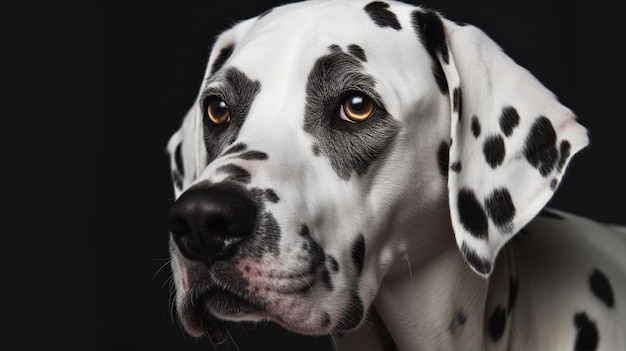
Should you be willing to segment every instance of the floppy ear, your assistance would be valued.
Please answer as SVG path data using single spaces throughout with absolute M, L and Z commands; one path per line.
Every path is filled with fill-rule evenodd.
M 480 275 L 487 276 L 491 273 L 494 261 L 500 249 L 544 207 L 555 191 L 572 156 L 588 144 L 586 129 L 577 123 L 572 112 L 558 102 L 557 98 L 526 70 L 518 65 L 502 51 L 500 47 L 479 29 L 470 25 L 459 25 L 429 11 L 419 11 L 414 14 L 414 24 L 423 42 L 435 60 L 434 73 L 442 93 L 448 94 L 451 102 L 451 144 L 449 150 L 448 194 L 452 222 L 457 244 L 468 264 Z
M 204 142 L 203 129 L 203 116 L 198 99 L 208 77 L 219 71 L 226 63 L 235 49 L 237 42 L 244 36 L 257 18 L 253 18 L 238 23 L 218 36 L 212 48 L 199 92 L 192 106 L 188 111 L 182 122 L 181 126 L 169 139 L 166 150 L 170 158 L 170 170 L 176 198 L 197 178 L 209 162 Z

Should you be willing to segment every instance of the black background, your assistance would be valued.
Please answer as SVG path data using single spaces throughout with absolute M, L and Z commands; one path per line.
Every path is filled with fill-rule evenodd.
M 281 1 L 148 1 L 74 1 L 4 1 L 0 7 L 2 30 L 1 68 L 2 96 L 1 130 L 2 168 L 2 227 L 0 245 L 0 349 L 5 350 L 173 350 L 213 350 L 208 340 L 194 341 L 183 333 L 170 309 L 167 214 L 172 198 L 165 144 L 194 100 L 214 37 L 237 20 L 253 16 Z M 565 179 L 550 205 L 604 221 L 626 223 L 626 137 L 624 107 L 623 19 L 615 1 L 472 1 L 432 0 L 421 3 L 442 11 L 447 17 L 480 26 L 520 64 L 530 70 L 570 108 L 590 131 L 593 145 L 575 158 Z M 218 350 L 328 350 L 330 340 L 292 335 L 271 324 L 233 328 L 233 341 Z

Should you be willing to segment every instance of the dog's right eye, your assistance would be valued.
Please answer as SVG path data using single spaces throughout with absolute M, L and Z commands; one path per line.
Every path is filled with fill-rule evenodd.
M 207 99 L 206 110 L 207 115 L 211 122 L 217 125 L 221 125 L 230 121 L 230 111 L 228 106 L 225 101 L 218 97 L 211 97 Z

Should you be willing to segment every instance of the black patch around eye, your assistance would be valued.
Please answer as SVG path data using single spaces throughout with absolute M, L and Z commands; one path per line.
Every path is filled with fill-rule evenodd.
M 251 176 L 249 172 L 241 167 L 233 164 L 229 164 L 218 167 L 216 171 L 219 172 L 228 174 L 228 177 L 223 180 L 225 181 L 239 182 L 246 184 L 251 181 Z
M 475 195 L 474 192 L 465 188 L 459 191 L 457 202 L 458 211 L 461 223 L 466 230 L 475 237 L 481 239 L 487 239 L 488 233 L 488 226 L 487 217 Z
M 614 305 L 614 297 L 612 288 L 610 283 L 607 277 L 603 273 L 596 269 L 592 274 L 589 279 L 590 287 L 594 295 L 608 307 L 613 309 Z
M 355 241 L 352 246 L 351 252 L 351 256 L 354 267 L 357 275 L 360 276 L 362 271 L 364 262 L 365 254 L 365 243 L 364 236 L 360 233 L 358 237 Z
M 517 297 L 518 287 L 518 281 L 515 277 L 510 277 L 509 282 L 509 289 L 508 308 L 507 310 L 509 314 L 510 314 L 515 305 Z
M 212 162 L 222 150 L 235 141 L 250 109 L 251 105 L 261 88 L 260 82 L 249 79 L 244 73 L 234 68 L 228 68 L 224 72 L 209 78 L 209 80 L 221 82 L 220 88 L 209 88 L 202 93 L 202 97 L 219 95 L 224 97 L 224 100 L 228 103 L 231 116 L 230 122 L 219 126 L 207 121 L 208 117 L 205 112 L 203 124 L 204 140 L 207 153 L 207 159 L 208 163 Z M 201 106 L 203 111 L 206 111 L 206 106 Z M 232 147 L 242 147 L 236 144 Z
M 269 158 L 267 153 L 259 151 L 251 150 L 252 151 L 247 151 L 239 155 L 238 158 L 245 160 L 266 160 Z
M 245 150 L 247 147 L 247 145 L 243 143 L 237 143 L 228 148 L 227 150 L 222 153 L 222 157 L 223 156 L 239 152 Z
M 473 116 L 472 118 L 471 129 L 474 136 L 474 137 L 478 138 L 480 136 L 481 132 L 481 126 L 477 116 Z
M 381 1 L 375 1 L 366 5 L 364 9 L 372 20 L 380 27 L 390 27 L 396 30 L 400 30 L 402 28 L 395 14 L 389 10 L 389 4 Z
M 504 139 L 499 135 L 493 135 L 486 138 L 483 145 L 483 152 L 486 160 L 489 165 L 494 169 L 500 165 L 501 165 L 505 157 L 505 146 Z
M 348 47 L 348 53 L 349 53 L 360 60 L 364 62 L 368 61 L 367 60 L 365 53 L 365 51 L 358 45 L 354 44 L 350 44 Z
M 373 163 L 381 157 L 394 143 L 395 138 L 399 131 L 399 124 L 386 111 L 379 96 L 374 89 L 376 82 L 372 76 L 366 74 L 360 61 L 351 55 L 343 52 L 335 52 L 318 58 L 309 76 L 306 87 L 306 97 L 304 131 L 314 136 L 313 152 L 327 157 L 331 166 L 339 178 L 347 181 L 355 174 L 360 177 L 365 174 Z M 378 105 L 373 115 L 365 121 L 354 124 L 341 120 L 338 115 L 338 110 L 346 91 L 359 91 L 367 95 Z
M 485 201 L 485 207 L 489 216 L 497 226 L 502 227 L 509 225 L 515 216 L 516 210 L 509 192 L 506 188 L 501 188 L 493 191 L 489 197 Z
M 462 114 L 462 97 L 460 87 L 456 87 L 453 91 L 453 110 L 454 112 L 458 112 L 458 119 L 461 120 Z
M 558 157 L 558 151 L 556 147 L 556 133 L 550 121 L 547 117 L 541 116 L 536 119 L 527 137 L 524 154 L 529 163 L 534 167 L 538 169 L 541 175 L 545 177 L 553 170 Z
M 466 243 L 463 241 L 461 248 L 463 255 L 469 264 L 475 269 L 479 272 L 483 274 L 487 274 L 491 271 L 492 267 L 490 262 L 485 259 L 480 257 L 475 251 L 468 247 Z
M 587 314 L 583 312 L 578 312 L 574 317 L 574 324 L 577 330 L 574 348 L 574 351 L 592 351 L 597 349 L 599 338 L 599 334 L 598 329 L 596 323 L 589 318 Z
M 459 310 L 456 310 L 452 318 L 448 327 L 450 333 L 454 334 L 456 330 L 464 325 L 467 319 L 467 318 L 465 314 L 462 310 L 458 309 Z
M 438 149 L 437 156 L 438 166 L 440 174 L 444 177 L 448 175 L 449 155 L 449 145 L 444 141 L 440 143 L 440 145 Z
M 488 323 L 488 332 L 491 339 L 494 343 L 500 340 L 503 335 L 506 325 L 506 314 L 503 306 L 497 305 L 493 311 Z
M 433 61 L 432 68 L 433 74 L 441 92 L 445 95 L 449 94 L 447 80 L 443 71 L 439 56 L 447 65 L 449 61 L 449 54 L 443 26 L 441 19 L 436 13 L 430 12 L 423 12 L 418 10 L 413 13 L 413 26 L 426 49 Z
M 216 59 L 215 59 L 211 68 L 210 74 L 213 74 L 219 70 L 225 63 L 232 54 L 234 50 L 234 44 L 225 47 L 221 49 Z
M 175 151 L 174 156 L 175 160 L 175 164 L 178 172 L 181 177 L 184 177 L 184 169 L 182 153 L 182 143 L 179 143 L 176 148 Z
M 559 172 L 561 172 L 567 160 L 570 156 L 571 152 L 571 145 L 567 140 L 563 140 L 560 145 L 560 154 L 558 163 L 557 168 Z
M 506 106 L 508 107 L 503 108 L 502 113 L 499 120 L 501 128 L 504 134 L 508 137 L 512 135 L 514 128 L 518 126 L 520 119 L 520 117 L 516 109 L 510 106 Z

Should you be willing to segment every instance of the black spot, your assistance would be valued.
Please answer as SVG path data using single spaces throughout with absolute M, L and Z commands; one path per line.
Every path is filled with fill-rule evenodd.
M 450 169 L 455 172 L 460 172 L 462 168 L 462 165 L 460 161 L 459 161 L 452 163 Z
M 454 112 L 458 112 L 458 116 L 459 120 L 461 119 L 462 115 L 462 97 L 460 87 L 456 87 L 453 91 L 453 110 Z
M 321 319 L 320 326 L 323 328 L 325 328 L 329 326 L 331 322 L 331 318 L 329 313 L 325 312 L 324 312 Z
M 204 141 L 207 152 L 207 162 L 209 163 L 227 146 L 232 144 L 236 139 L 240 129 L 244 122 L 254 99 L 262 87 L 259 82 L 250 80 L 245 74 L 233 67 L 227 69 L 221 74 L 209 77 L 208 83 L 216 81 L 220 82 L 219 86 L 211 86 L 201 93 L 200 103 L 202 111 L 207 111 L 206 104 L 211 96 L 221 96 L 224 100 L 228 102 L 231 116 L 230 122 L 220 125 L 216 125 L 208 120 L 208 115 L 204 112 L 203 121 Z
M 222 153 L 222 157 L 223 156 L 239 152 L 245 150 L 247 147 L 247 145 L 243 143 L 237 143 L 228 148 L 227 150 Z
M 466 243 L 463 241 L 461 248 L 463 255 L 469 264 L 477 271 L 483 274 L 487 274 L 491 272 L 492 267 L 490 262 L 485 259 L 480 257 L 475 251 L 468 247 Z
M 310 232 L 308 226 L 303 224 L 301 227 L 300 234 L 301 236 L 306 237 L 310 237 Z
M 312 149 L 312 151 L 315 156 L 319 156 L 320 154 L 320 148 L 318 144 L 313 144 Z
M 352 246 L 351 253 L 352 261 L 356 270 L 356 274 L 360 276 L 363 267 L 365 254 L 365 243 L 364 236 L 360 233 L 355 241 Z
M 598 345 L 599 339 L 599 335 L 597 327 L 595 322 L 589 319 L 586 313 L 582 312 L 578 312 L 574 317 L 574 322 L 577 332 L 575 342 L 574 351 L 589 351 L 596 350 Z
M 457 200 L 457 204 L 460 220 L 464 228 L 475 237 L 481 239 L 486 239 L 488 235 L 488 226 L 487 217 L 479 202 L 471 189 L 464 188 L 459 191 Z
M 254 257 L 262 257 L 266 252 L 278 257 L 279 253 L 279 244 L 281 233 L 281 228 L 274 216 L 270 212 L 264 211 L 260 217 L 260 222 L 257 228 L 255 235 L 259 237 L 258 243 L 255 244 L 254 249 L 254 253 L 249 254 Z
M 363 317 L 364 313 L 364 307 L 362 301 L 356 292 L 358 289 L 353 290 L 351 295 L 350 300 L 346 308 L 343 312 L 342 317 L 339 321 L 336 327 L 337 331 L 344 331 L 352 329 L 358 326 Z
M 508 106 L 502 109 L 502 114 L 499 121 L 500 122 L 500 126 L 504 134 L 508 137 L 512 135 L 514 128 L 518 126 L 520 119 L 520 117 L 516 109 L 511 106 Z
M 337 273 L 339 269 L 339 265 L 335 258 L 329 255 L 327 255 L 327 259 L 330 266 L 330 269 L 332 273 Z
M 477 116 L 473 116 L 472 118 L 471 129 L 473 134 L 477 139 L 480 135 L 481 131 L 481 126 L 480 124 Z
M 341 52 L 325 55 L 318 59 L 309 75 L 306 87 L 306 97 L 304 130 L 315 138 L 314 145 L 318 145 L 321 154 L 327 157 L 333 169 L 339 178 L 348 181 L 353 174 L 360 176 L 366 173 L 370 165 L 374 162 L 387 150 L 394 145 L 394 140 L 399 131 L 399 123 L 386 112 L 380 96 L 374 89 L 376 83 L 373 77 L 366 74 L 360 61 L 351 55 Z M 341 120 L 338 116 L 337 112 L 346 92 L 353 90 L 360 91 L 369 96 L 378 105 L 373 115 L 364 122 L 354 124 Z
M 491 339 L 494 343 L 500 340 L 503 335 L 505 329 L 506 323 L 506 313 L 504 309 L 501 305 L 497 305 L 492 313 L 488 323 L 488 332 Z
M 441 64 L 439 56 L 447 65 L 449 62 L 449 54 L 443 24 L 440 17 L 435 12 L 423 12 L 418 10 L 413 13 L 412 21 L 413 26 L 422 42 L 433 60 L 432 68 L 435 79 L 440 89 L 443 94 L 448 94 L 448 83 Z
M 559 172 L 561 172 L 567 160 L 570 156 L 571 152 L 571 145 L 567 140 L 563 140 L 560 145 L 560 154 L 558 163 L 557 168 Z
M 539 215 L 543 217 L 561 220 L 564 220 L 564 217 L 557 213 L 551 211 L 547 209 L 544 209 L 540 211 Z
M 448 175 L 449 153 L 449 148 L 448 144 L 444 141 L 440 144 L 438 151 L 437 156 L 438 165 L 440 173 L 444 177 Z
M 249 172 L 241 167 L 237 165 L 233 164 L 227 164 L 217 168 L 216 172 L 220 172 L 228 174 L 228 177 L 223 180 L 228 181 L 238 182 L 246 184 L 250 182 L 251 176 Z
M 552 171 L 557 161 L 558 155 L 558 151 L 556 147 L 556 133 L 549 119 L 543 116 L 539 116 L 533 125 L 526 140 L 526 144 L 524 154 L 530 164 L 539 170 L 540 174 L 545 177 Z
M 337 53 L 342 52 L 342 50 L 340 46 L 336 44 L 332 44 L 328 47 L 331 52 Z
M 457 329 L 465 324 L 467 318 L 465 314 L 462 310 L 458 309 L 459 310 L 456 310 L 451 320 L 449 325 L 449 329 L 450 333 L 454 334 Z
M 348 46 L 348 53 L 349 53 L 360 60 L 364 62 L 368 61 L 367 60 L 365 53 L 365 51 L 360 46 L 355 44 L 352 44 Z
M 275 191 L 271 189 L 267 189 L 264 191 L 264 195 L 267 200 L 273 203 L 277 203 L 279 200 L 279 198 Z
M 174 154 L 175 164 L 178 172 L 181 177 L 184 177 L 184 167 L 182 153 L 182 143 L 179 143 L 176 148 Z
M 327 290 L 332 291 L 334 288 L 328 269 L 324 267 L 321 272 L 320 275 L 321 280 Z
M 505 148 L 504 139 L 499 135 L 493 135 L 486 138 L 483 145 L 483 152 L 486 160 L 489 165 L 494 169 L 503 163 L 505 155 Z
M 510 314 L 515 305 L 517 297 L 518 289 L 518 281 L 515 277 L 510 277 L 509 284 L 508 310 L 507 308 L 507 310 L 509 314 Z
M 211 68 L 210 74 L 213 74 L 219 70 L 225 63 L 232 54 L 234 50 L 234 44 L 232 44 L 221 49 L 220 53 L 214 61 Z
M 485 201 L 485 206 L 487 213 L 494 223 L 499 227 L 504 227 L 510 224 L 514 217 L 516 212 L 516 210 L 509 192 L 506 188 L 500 188 L 493 191 L 489 197 Z
M 552 191 L 555 191 L 558 185 L 558 180 L 555 178 L 553 178 L 550 183 L 550 187 Z
M 595 270 L 590 277 L 589 281 L 591 289 L 594 295 L 606 305 L 607 307 L 612 308 L 614 307 L 614 297 L 612 288 L 610 283 L 607 277 L 603 273 L 596 269 Z
M 371 19 L 380 27 L 390 27 L 396 30 L 400 30 L 401 26 L 395 14 L 389 10 L 389 4 L 381 1 L 375 1 L 366 5 L 364 9 L 368 14 Z
M 247 151 L 238 156 L 240 157 L 239 158 L 246 160 L 267 160 L 268 158 L 268 154 L 264 152 L 251 150 L 252 151 Z

